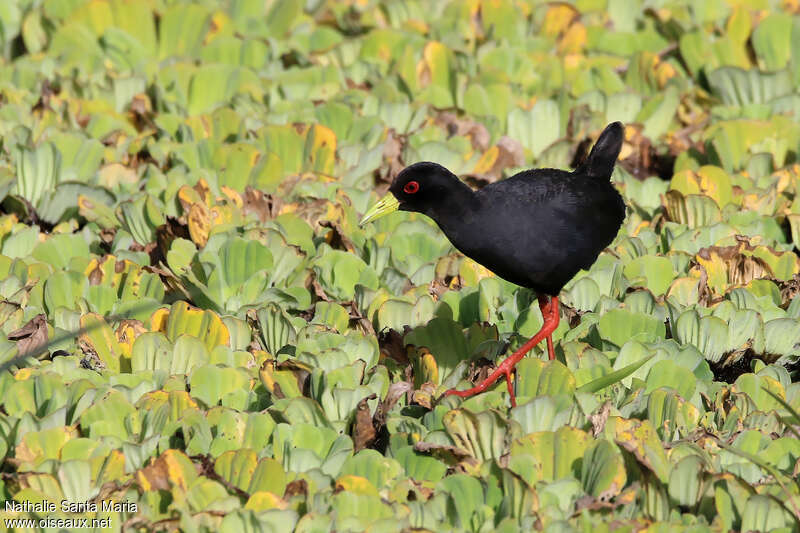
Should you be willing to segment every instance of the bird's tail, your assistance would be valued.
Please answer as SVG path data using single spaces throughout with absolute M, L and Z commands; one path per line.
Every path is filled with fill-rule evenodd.
M 604 179 L 609 179 L 622 146 L 623 136 L 624 131 L 623 126 L 620 122 L 613 122 L 607 126 L 601 134 L 585 161 L 574 172 L 584 174 L 591 178 Z

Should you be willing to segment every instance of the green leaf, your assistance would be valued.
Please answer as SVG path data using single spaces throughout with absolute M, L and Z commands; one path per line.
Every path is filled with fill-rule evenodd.
M 581 476 L 581 482 L 584 490 L 602 501 L 608 500 L 620 493 L 627 481 L 627 475 L 624 460 L 618 449 L 611 443 L 604 439 L 599 439 L 585 454 L 582 461 Z
M 54 189 L 59 179 L 61 163 L 61 157 L 56 147 L 51 142 L 46 142 L 33 149 L 21 146 L 14 151 L 16 166 L 18 193 L 36 208 L 45 192 Z
M 603 314 L 596 326 L 601 337 L 617 346 L 621 346 L 630 339 L 642 342 L 649 342 L 664 338 L 666 331 L 664 323 L 656 318 L 638 313 L 633 313 L 624 309 L 613 309 Z
M 616 383 L 620 382 L 632 374 L 646 363 L 652 359 L 657 354 L 653 354 L 628 365 L 620 369 L 607 374 L 581 386 L 575 391 L 582 393 L 591 393 L 598 392 L 603 389 Z

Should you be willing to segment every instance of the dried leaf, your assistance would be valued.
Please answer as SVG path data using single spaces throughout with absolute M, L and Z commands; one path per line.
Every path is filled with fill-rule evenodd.
M 523 166 L 525 162 L 523 147 L 518 141 L 506 136 L 501 137 L 496 145 L 488 149 L 477 162 L 475 167 L 469 176 L 477 181 L 475 185 L 482 186 L 497 181 L 502 177 L 503 171 L 507 168 L 513 168 Z
M 403 338 L 406 332 L 400 333 L 393 329 L 388 328 L 381 331 L 378 335 L 378 340 L 381 358 L 388 358 L 392 359 L 401 365 L 406 365 L 410 363 Z
M 447 131 L 449 137 L 455 136 L 462 137 L 467 137 L 470 139 L 473 149 L 482 152 L 487 150 L 490 140 L 490 135 L 487 129 L 482 123 L 471 120 L 468 118 L 459 118 L 455 113 L 449 112 L 443 112 L 438 114 L 433 122 Z
M 43 352 L 46 354 L 50 352 L 46 350 L 48 341 L 47 323 L 44 314 L 39 314 L 34 317 L 26 324 L 17 330 L 10 332 L 7 336 L 8 340 L 16 340 L 20 356 L 30 355 L 35 356 Z
M 356 453 L 361 450 L 370 446 L 375 440 L 377 433 L 373 424 L 373 419 L 369 408 L 368 401 L 377 398 L 376 394 L 373 393 L 359 401 L 356 409 L 356 413 L 352 431 L 354 443 L 354 450 Z

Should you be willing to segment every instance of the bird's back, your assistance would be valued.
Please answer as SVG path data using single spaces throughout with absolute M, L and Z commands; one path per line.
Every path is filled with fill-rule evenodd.
M 464 253 L 505 279 L 541 292 L 555 295 L 581 269 L 588 269 L 595 261 L 599 253 L 613 241 L 625 216 L 625 206 L 622 198 L 610 182 L 594 180 L 579 175 L 548 169 L 537 169 L 519 174 L 507 180 L 485 187 L 477 195 L 481 206 L 469 225 L 480 238 L 471 238 Z M 453 241 L 460 249 L 459 242 Z
M 573 172 L 554 169 L 534 169 L 521 172 L 505 180 L 488 185 L 474 194 L 474 201 L 465 209 L 444 210 L 435 219 L 453 244 L 465 254 L 508 281 L 556 296 L 563 287 L 579 270 L 591 267 L 600 252 L 612 242 L 624 220 L 626 207 L 622 198 L 609 180 L 622 143 L 623 129 L 621 123 L 612 123 L 605 129 L 585 161 Z

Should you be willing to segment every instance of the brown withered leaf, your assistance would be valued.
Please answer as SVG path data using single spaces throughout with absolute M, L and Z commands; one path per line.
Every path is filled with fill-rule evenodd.
M 35 356 L 43 352 L 45 355 L 50 352 L 46 350 L 48 342 L 48 336 L 46 319 L 44 314 L 38 314 L 22 327 L 7 334 L 7 339 L 16 341 L 20 356 L 31 355 Z
M 122 319 L 115 331 L 118 342 L 122 344 L 127 344 L 132 345 L 134 340 L 140 335 L 148 331 L 148 330 L 140 320 L 134 319 Z
M 795 274 L 791 279 L 784 281 L 779 281 L 778 283 L 780 290 L 782 306 L 787 306 L 792 301 L 794 297 L 800 294 L 800 274 Z
M 103 271 L 100 263 L 98 262 L 94 269 L 90 271 L 87 277 L 89 282 L 89 285 L 93 286 L 101 284 L 103 280 Z
M 507 136 L 503 136 L 499 140 L 497 144 L 486 151 L 476 165 L 475 169 L 466 176 L 468 182 L 478 188 L 497 181 L 502 178 L 503 172 L 506 168 L 522 167 L 525 163 L 523 147 L 519 142 Z
M 432 488 L 424 485 L 423 482 L 418 481 L 412 478 L 409 478 L 410 485 L 414 488 L 408 492 L 408 501 L 416 501 L 418 497 L 423 501 L 427 501 L 434 496 L 435 492 Z
M 467 375 L 468 380 L 475 384 L 482 382 L 495 370 L 495 363 L 483 357 L 480 357 L 471 362 Z
M 728 284 L 738 286 L 745 285 L 755 279 L 774 277 L 771 267 L 763 259 L 747 254 L 742 254 L 744 250 L 750 251 L 755 249 L 746 237 L 736 236 L 738 244 L 724 247 L 713 246 L 700 249 L 697 254 L 698 260 L 711 261 L 716 257 L 723 263 L 727 271 L 727 278 Z
M 130 111 L 139 115 L 144 115 L 150 113 L 152 110 L 152 105 L 150 99 L 148 95 L 144 93 L 138 93 L 132 97 L 129 107 Z
M 466 451 L 458 447 L 450 445 L 443 445 L 419 441 L 414 446 L 414 450 L 423 453 L 428 453 L 440 460 L 451 466 L 461 462 L 465 462 L 471 465 L 476 465 L 480 463 Z
M 299 391 L 304 391 L 306 387 L 306 383 L 310 374 L 311 368 L 307 365 L 298 361 L 289 359 L 281 362 L 276 365 L 274 359 L 266 359 L 261 366 L 259 373 L 262 382 L 269 391 L 278 398 L 283 398 L 285 397 L 278 382 L 275 378 L 275 374 L 279 372 L 284 373 L 289 371 L 296 381 Z
M 700 277 L 698 281 L 698 303 L 706 307 L 710 306 L 714 300 L 714 296 L 708 284 L 708 274 L 705 268 L 700 267 Z
M 625 139 L 621 153 L 619 164 L 635 177 L 639 179 L 643 179 L 654 175 L 666 180 L 670 179 L 673 173 L 675 159 L 678 152 L 662 154 L 656 151 L 651 139 L 643 135 L 643 126 L 638 124 L 631 124 L 626 126 L 625 133 Z M 576 154 L 573 167 L 578 165 L 588 154 L 588 149 L 594 142 L 590 142 L 584 149 L 584 154 Z M 582 157 L 577 161 L 579 155 Z
M 136 479 L 143 490 L 147 491 L 170 490 L 168 465 L 163 456 L 160 456 L 152 461 L 149 465 L 141 469 L 136 472 Z
M 355 419 L 353 426 L 352 432 L 354 444 L 354 451 L 357 452 L 368 447 L 374 442 L 377 435 L 373 422 L 373 418 L 367 401 L 377 398 L 376 394 L 373 393 L 359 401 L 357 405 Z
M 283 498 L 287 500 L 295 496 L 299 496 L 306 497 L 308 493 L 308 485 L 306 479 L 297 479 L 287 484 L 284 493 Z
M 483 153 L 489 147 L 490 135 L 486 127 L 481 123 L 472 120 L 468 118 L 459 118 L 454 112 L 441 112 L 434 118 L 434 123 L 447 131 L 448 137 L 457 136 L 469 138 L 473 149 Z
M 100 230 L 99 235 L 101 242 L 109 246 L 113 241 L 115 237 L 117 230 L 116 228 L 104 228 Z
M 190 457 L 198 474 L 208 478 L 221 484 L 230 492 L 238 496 L 243 499 L 249 498 L 249 494 L 232 483 L 227 479 L 219 475 L 215 468 L 215 463 L 212 457 L 204 454 L 194 455 Z M 185 483 L 184 478 L 172 479 L 173 484 L 176 480 L 181 483 Z M 158 458 L 161 460 L 163 455 Z
M 160 261 L 155 261 L 150 264 L 157 264 L 162 261 L 165 261 L 166 255 L 170 248 L 173 241 L 177 238 L 182 238 L 188 240 L 192 239 L 187 225 L 181 222 L 181 220 L 168 214 L 164 223 L 156 228 L 156 242 L 162 258 Z
M 350 320 L 356 321 L 357 325 L 360 326 L 364 333 L 372 337 L 375 336 L 374 328 L 370 320 L 363 315 L 361 313 L 355 301 L 351 301 L 349 304 L 349 316 Z
M 406 365 L 410 363 L 403 338 L 406 332 L 400 333 L 393 329 L 386 328 L 378 334 L 379 349 L 381 357 L 384 357 L 392 359 L 401 365 Z
M 386 417 L 391 410 L 403 394 L 407 394 L 413 390 L 413 387 L 411 383 L 407 381 L 398 381 L 389 386 L 386 397 L 384 399 L 379 405 L 375 415 L 374 420 L 377 426 L 381 426 L 384 425 Z
M 433 301 L 438 301 L 443 294 L 449 290 L 449 288 L 447 284 L 441 280 L 435 279 L 429 283 L 428 288 L 428 294 L 435 300 Z
M 350 239 L 342 229 L 339 223 L 331 220 L 324 220 L 319 222 L 319 226 L 330 229 L 325 236 L 326 242 L 334 249 L 344 250 L 355 254 L 355 247 Z
M 597 437 L 603 431 L 610 413 L 610 409 L 611 405 L 609 401 L 606 401 L 594 412 L 588 417 L 592 425 L 592 432 L 594 437 Z
M 357 83 L 352 79 L 348 77 L 344 80 L 348 89 L 370 90 L 373 86 L 368 79 L 360 83 Z M 336 23 L 335 19 L 331 18 L 331 20 L 327 23 Z M 318 24 L 322 22 L 319 19 Z
M 316 198 L 316 199 L 306 200 L 283 205 L 281 209 L 281 213 L 292 212 L 305 221 L 314 229 L 328 214 L 331 202 L 327 199 Z
M 313 273 L 307 277 L 305 285 L 306 289 L 313 290 L 314 295 L 317 299 L 325 301 L 330 301 L 330 299 L 322 287 L 316 279 L 316 275 Z
M 387 185 L 391 183 L 395 176 L 406 166 L 403 157 L 403 150 L 406 143 L 406 139 L 403 135 L 399 134 L 391 127 L 387 132 L 386 141 L 384 142 L 383 157 L 385 164 L 383 167 L 386 171 L 385 175 L 378 169 L 380 180 L 386 183 Z M 385 186 L 383 190 L 378 190 L 379 194 L 385 193 Z
M 245 216 L 251 213 L 255 214 L 261 222 L 265 222 L 276 217 L 280 210 L 282 203 L 279 198 L 268 194 L 265 194 L 261 191 L 250 186 L 247 186 L 243 196 L 243 212 Z
M 211 196 L 211 191 L 209 186 L 205 179 L 201 178 L 196 183 L 193 188 L 200 196 L 201 199 L 205 199 L 206 203 L 210 202 Z
M 152 105 L 149 96 L 144 93 L 137 93 L 131 100 L 129 106 L 129 117 L 131 122 L 138 132 L 142 132 L 145 128 L 156 128 L 153 120 Z
M 432 409 L 433 397 L 437 386 L 431 382 L 425 382 L 420 387 L 420 388 L 414 391 L 412 397 L 412 401 L 417 404 L 428 409 Z
M 31 109 L 32 112 L 39 113 L 45 109 L 52 110 L 50 102 L 53 96 L 58 94 L 60 91 L 58 85 L 54 85 L 46 78 L 42 83 L 40 91 L 40 97 Z

